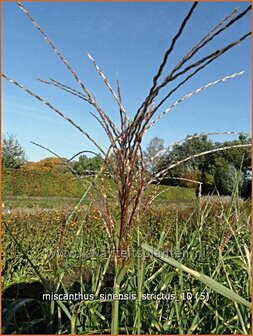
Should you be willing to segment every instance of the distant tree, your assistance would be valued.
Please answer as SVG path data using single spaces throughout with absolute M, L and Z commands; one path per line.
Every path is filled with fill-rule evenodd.
M 230 195 L 236 180 L 236 176 L 241 175 L 241 188 L 247 189 L 252 177 L 248 175 L 251 170 L 251 149 L 248 147 L 241 147 L 213 153 L 190 160 L 181 165 L 177 166 L 168 172 L 167 177 L 162 182 L 171 185 L 178 185 L 192 187 L 192 184 L 181 180 L 171 179 L 173 177 L 187 178 L 203 182 L 202 189 L 203 193 L 207 193 L 212 192 L 215 188 L 222 194 Z M 246 135 L 241 133 L 237 139 L 231 141 L 219 142 L 214 143 L 205 136 L 192 138 L 185 141 L 172 147 L 164 159 L 159 164 L 158 171 L 174 163 L 198 153 L 214 149 L 218 147 L 238 145 L 239 144 L 247 144 L 251 143 L 251 139 Z
M 74 169 L 81 175 L 88 175 L 93 174 L 99 171 L 101 167 L 103 160 L 101 156 L 99 155 L 89 158 L 85 155 L 81 155 L 78 161 L 74 163 Z
M 204 174 L 202 174 L 202 180 L 203 184 L 202 189 L 203 193 L 206 194 L 210 193 L 214 190 L 215 186 L 215 179 L 214 172 L 204 172 Z
M 214 145 L 211 140 L 208 139 L 206 135 L 203 135 L 203 136 L 190 139 L 180 144 L 174 146 L 171 152 L 171 159 L 176 162 L 184 159 L 190 156 L 206 151 L 210 150 L 214 148 Z M 200 171 L 207 169 L 209 164 L 210 164 L 210 156 L 203 156 L 201 157 L 195 158 L 187 162 L 187 163 L 183 165 L 189 169 L 186 170 L 202 170 Z
M 2 144 L 2 167 L 7 168 L 20 168 L 26 161 L 27 163 L 27 159 L 25 151 L 14 135 L 6 135 L 3 137 Z
M 239 189 L 241 189 L 243 180 L 242 181 L 243 173 L 239 171 L 231 164 L 223 162 L 225 163 L 222 166 L 218 167 L 215 176 L 215 182 L 217 186 L 217 190 L 223 195 L 231 195 L 231 192 L 232 193 L 236 183 L 239 175 Z
M 221 157 L 221 156 L 228 162 L 234 165 L 234 167 L 238 170 L 242 170 L 245 174 L 250 171 L 251 171 L 251 148 L 249 147 L 243 147 L 239 148 L 236 148 L 229 150 L 223 152 L 217 153 L 216 157 Z M 238 138 L 238 139 L 231 141 L 226 141 L 220 145 L 223 146 L 228 146 L 242 144 L 250 144 L 251 142 L 251 138 L 246 135 L 247 134 L 241 133 Z
M 183 187 L 193 188 L 197 190 L 199 189 L 199 184 L 194 182 L 186 181 L 186 180 L 191 180 L 201 182 L 201 173 L 200 171 L 196 169 L 197 170 L 191 170 L 187 171 L 183 178 L 186 179 L 185 181 L 183 179 L 181 183 Z
M 244 179 L 243 183 L 242 188 L 241 196 L 246 199 L 250 198 L 252 195 L 252 180 L 247 178 L 248 179 Z
M 240 181 L 239 188 L 242 194 L 245 193 L 245 189 L 247 189 L 247 185 L 250 185 L 251 181 L 251 148 L 247 147 L 243 147 L 241 148 L 236 148 L 222 152 L 217 152 L 215 155 L 215 169 L 213 169 L 215 177 L 215 183 L 218 190 L 221 194 L 230 194 L 233 189 L 231 184 L 236 182 L 236 174 L 240 176 Z M 222 146 L 230 146 L 240 144 L 250 144 L 251 140 L 245 133 L 241 133 L 237 139 L 232 141 L 224 141 L 226 142 L 217 144 L 217 145 Z M 247 196 L 250 193 L 246 192 Z
M 22 168 L 26 170 L 32 170 L 44 172 L 50 172 L 54 171 L 55 172 L 58 170 L 59 173 L 64 171 L 63 164 L 63 159 L 58 158 L 54 157 L 50 157 L 41 160 L 37 162 L 29 162 L 23 165 Z
M 188 157 L 199 153 L 204 151 L 211 150 L 214 146 L 211 140 L 208 139 L 207 136 L 201 136 L 203 137 L 194 138 L 187 140 L 183 143 L 177 144 L 169 151 L 162 163 L 159 169 L 163 169 L 163 168 Z M 208 171 L 210 166 L 213 161 L 213 155 L 205 156 L 193 159 L 183 164 L 177 166 L 168 172 L 167 177 L 170 179 L 166 180 L 172 185 L 184 185 L 184 182 L 177 180 L 173 180 L 169 178 L 173 177 L 181 177 L 185 178 L 190 172 L 194 171 L 198 171 L 198 175 L 199 179 L 203 182 L 203 176 L 204 172 Z
M 152 174 L 154 176 L 155 174 L 158 170 L 159 165 L 158 164 L 161 160 L 161 153 L 164 149 L 164 140 L 158 137 L 154 137 L 148 144 L 145 151 L 144 152 L 144 156 L 146 164 L 146 168 L 148 172 Z

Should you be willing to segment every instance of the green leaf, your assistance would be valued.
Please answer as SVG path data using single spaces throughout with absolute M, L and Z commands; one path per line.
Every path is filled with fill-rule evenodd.
M 165 262 L 166 263 L 171 265 L 191 275 L 197 279 L 216 292 L 233 301 L 235 301 L 242 304 L 251 309 L 252 307 L 251 303 L 240 296 L 233 291 L 222 285 L 218 282 L 207 276 L 189 268 L 172 258 L 167 256 L 162 252 L 152 247 L 145 243 L 144 242 L 141 246 L 144 250 L 148 252 L 157 258 Z

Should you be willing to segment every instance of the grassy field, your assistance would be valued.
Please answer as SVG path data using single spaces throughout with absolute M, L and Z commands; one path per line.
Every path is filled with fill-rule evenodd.
M 197 199 L 194 189 L 163 186 L 158 187 L 159 195 L 151 205 L 143 209 L 132 230 L 129 244 L 126 251 L 129 263 L 118 294 L 123 297 L 119 301 L 119 331 L 124 334 L 198 334 L 202 333 L 233 334 L 246 334 L 250 332 L 250 310 L 247 305 L 251 295 L 250 232 L 251 210 L 250 202 L 238 198 L 236 192 L 230 197 L 208 196 Z M 111 333 L 112 304 L 115 300 L 114 293 L 114 276 L 113 256 L 96 198 L 96 190 L 92 188 L 85 197 L 81 197 L 92 178 L 86 177 L 83 185 L 68 174 L 63 175 L 7 169 L 3 172 L 3 260 L 2 275 L 3 297 L 3 333 L 44 333 L 107 334 Z M 206 275 L 218 282 L 213 287 L 193 276 L 181 266 Z M 108 189 L 109 201 L 113 208 L 115 192 L 111 182 L 108 178 L 105 185 Z M 68 295 L 65 300 L 43 300 L 44 293 L 62 295 Z M 221 295 L 222 289 L 217 291 L 220 283 L 233 291 L 236 301 L 231 300 L 231 295 Z M 151 253 L 147 253 L 148 245 L 155 248 L 162 254 L 162 258 L 153 258 Z M 156 185 L 149 185 L 143 202 L 155 191 Z M 172 266 L 169 257 L 179 263 L 178 267 Z M 114 215 L 116 219 L 119 214 L 119 210 L 115 206 Z M 81 298 L 72 297 L 77 294 L 85 296 Z M 103 183 L 98 179 L 97 184 Z
M 133 230 L 129 248 L 131 256 L 131 262 L 122 283 L 120 294 L 129 296 L 120 300 L 120 332 L 134 334 L 185 334 L 190 333 L 245 334 L 250 333 L 250 309 L 219 294 L 195 278 L 177 268 L 166 264 L 161 260 L 152 258 L 150 254 L 135 257 L 142 242 L 148 243 L 190 268 L 213 278 L 247 300 L 251 298 L 250 243 L 250 223 L 251 213 L 250 202 L 244 202 L 236 198 L 207 197 L 200 200 L 192 200 L 188 202 L 165 202 L 162 198 L 151 207 L 147 208 L 138 225 Z M 73 212 L 78 199 L 53 197 L 5 197 L 6 205 L 14 210 L 3 215 L 3 287 L 3 333 L 63 333 L 110 334 L 110 323 L 113 281 L 114 273 L 110 257 L 109 242 L 100 215 L 92 205 L 88 206 L 86 201 Z M 62 294 L 80 293 L 90 296 L 91 300 L 71 299 L 61 302 L 42 300 L 42 294 L 47 292 Z M 238 219 L 233 223 L 233 215 L 236 211 Z

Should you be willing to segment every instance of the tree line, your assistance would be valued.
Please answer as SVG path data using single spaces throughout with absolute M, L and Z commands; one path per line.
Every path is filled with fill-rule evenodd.
M 206 194 L 211 193 L 215 190 L 222 195 L 231 195 L 236 181 L 238 181 L 242 196 L 249 197 L 251 194 L 251 150 L 248 146 L 212 153 L 199 157 L 194 158 L 170 170 L 160 183 L 173 186 L 177 185 L 180 186 L 198 189 L 200 181 L 202 185 L 202 193 Z M 169 165 L 201 152 L 210 151 L 215 148 L 220 147 L 251 143 L 251 138 L 245 134 L 241 133 L 237 139 L 231 141 L 217 142 L 212 141 L 205 135 L 199 136 L 195 135 L 189 136 L 182 142 L 177 143 L 167 148 L 163 139 L 155 136 L 148 144 L 144 153 L 146 173 L 155 177 L 159 172 Z M 100 155 L 89 157 L 83 154 L 79 156 L 77 160 L 69 161 L 65 158 L 50 157 L 36 162 L 29 162 L 24 149 L 13 135 L 3 136 L 2 147 L 2 167 L 20 169 L 41 171 L 55 173 L 68 173 L 72 168 L 78 175 L 93 175 L 100 170 L 103 160 Z
M 93 175 L 100 170 L 103 161 L 102 157 L 98 155 L 94 157 L 88 157 L 85 155 L 79 155 L 78 160 L 71 161 L 66 158 L 50 157 L 34 162 L 29 161 L 27 156 L 25 150 L 14 135 L 4 135 L 2 142 L 2 168 L 8 168 L 30 170 L 45 172 L 49 172 L 57 174 L 60 173 L 68 173 L 72 168 L 78 175 Z
M 178 185 L 187 187 L 198 188 L 198 184 L 187 180 L 202 182 L 202 191 L 205 195 L 216 190 L 223 195 L 229 195 L 232 193 L 236 180 L 238 180 L 242 194 L 250 194 L 251 186 L 251 149 L 248 147 L 240 147 L 208 154 L 194 158 L 170 170 L 161 183 L 171 185 Z M 181 143 L 176 144 L 170 148 L 166 148 L 163 139 L 156 137 L 151 140 L 146 149 L 145 154 L 148 172 L 154 176 L 166 167 L 186 158 L 202 152 L 206 152 L 216 148 L 241 144 L 250 144 L 252 139 L 245 134 L 241 133 L 237 139 L 231 141 L 215 142 L 209 139 L 206 135 L 198 136 L 197 135 L 189 136 Z

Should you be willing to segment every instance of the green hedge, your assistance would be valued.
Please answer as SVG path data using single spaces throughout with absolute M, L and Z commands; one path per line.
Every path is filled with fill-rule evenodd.
M 8 169 L 4 168 L 2 174 L 2 192 L 3 196 L 26 196 L 49 197 L 81 197 L 85 189 L 81 182 L 76 179 L 71 173 L 59 174 L 53 174 L 48 172 L 28 171 L 20 169 Z M 189 188 L 175 187 L 159 186 L 161 194 L 157 200 L 164 201 L 181 201 L 190 200 L 195 198 L 195 190 Z M 108 180 L 107 182 L 112 189 L 112 193 L 114 189 L 112 181 Z M 150 193 L 155 186 L 151 185 L 148 193 Z M 91 178 L 86 177 L 86 182 L 88 182 Z
M 47 172 L 29 171 L 18 169 L 3 169 L 2 176 L 2 194 L 5 196 L 35 196 L 46 197 L 50 196 L 69 197 L 80 197 L 84 191 L 84 187 L 82 185 L 78 180 L 74 178 L 72 174 L 59 174 L 55 175 Z
M 196 192 L 194 188 L 190 188 L 175 186 L 170 186 L 160 185 L 159 187 L 159 191 L 160 195 L 156 199 L 160 202 L 165 201 L 172 201 L 170 202 L 177 201 L 185 201 L 192 200 L 196 198 Z M 151 184 L 150 188 L 151 190 L 156 186 L 152 185 Z M 150 192 L 149 190 L 148 193 Z

